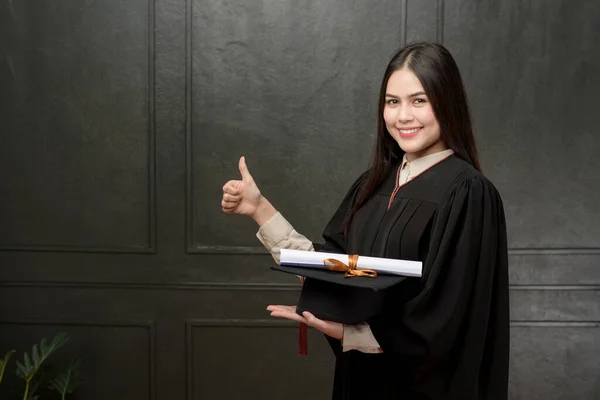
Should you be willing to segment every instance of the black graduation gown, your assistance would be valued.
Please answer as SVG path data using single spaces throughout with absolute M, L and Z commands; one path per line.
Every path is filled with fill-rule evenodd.
M 423 278 L 410 278 L 383 294 L 383 311 L 366 321 L 383 350 L 383 354 L 367 354 L 354 350 L 342 353 L 340 341 L 327 337 L 336 356 L 333 400 L 424 399 L 439 400 L 470 399 L 507 399 L 509 339 L 509 317 L 506 227 L 502 201 L 495 187 L 468 163 L 455 156 L 451 156 L 398 188 L 397 179 L 399 160 L 376 192 L 355 215 L 346 239 L 344 235 L 344 220 L 354 201 L 363 176 L 354 183 L 324 231 L 325 244 L 316 243 L 314 250 L 423 261 Z

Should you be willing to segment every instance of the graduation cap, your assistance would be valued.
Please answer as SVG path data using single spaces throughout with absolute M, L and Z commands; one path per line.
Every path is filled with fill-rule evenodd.
M 421 262 L 370 257 L 360 257 L 356 255 L 348 255 L 281 249 L 280 265 L 272 267 L 272 269 L 305 278 L 295 311 L 302 316 L 303 311 L 308 311 L 320 319 L 351 325 L 364 322 L 381 311 L 385 291 L 401 283 L 411 276 L 421 276 Z M 306 326 L 301 326 L 300 338 L 301 344 L 300 354 L 307 354 L 302 345 L 306 335 Z

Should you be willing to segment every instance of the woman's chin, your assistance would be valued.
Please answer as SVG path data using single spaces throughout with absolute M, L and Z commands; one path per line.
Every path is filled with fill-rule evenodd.
M 402 151 L 407 154 L 411 154 L 418 153 L 422 150 L 422 146 L 420 146 L 416 143 L 409 143 L 408 144 L 406 140 L 399 139 L 398 143 Z

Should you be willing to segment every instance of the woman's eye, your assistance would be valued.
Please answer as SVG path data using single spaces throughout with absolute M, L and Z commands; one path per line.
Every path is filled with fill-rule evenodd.
M 395 99 L 388 99 L 387 102 L 388 105 L 393 105 L 397 104 L 397 100 Z
M 415 99 L 415 104 L 422 104 L 426 103 L 426 100 L 424 99 Z

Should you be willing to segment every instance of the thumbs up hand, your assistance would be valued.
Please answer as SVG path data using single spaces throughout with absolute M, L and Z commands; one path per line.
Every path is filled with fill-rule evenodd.
M 242 180 L 229 180 L 223 187 L 223 198 L 221 203 L 222 209 L 225 213 L 239 214 L 254 217 L 260 205 L 263 198 L 261 193 L 248 169 L 245 161 L 245 157 L 241 157 L 239 161 L 239 169 Z

